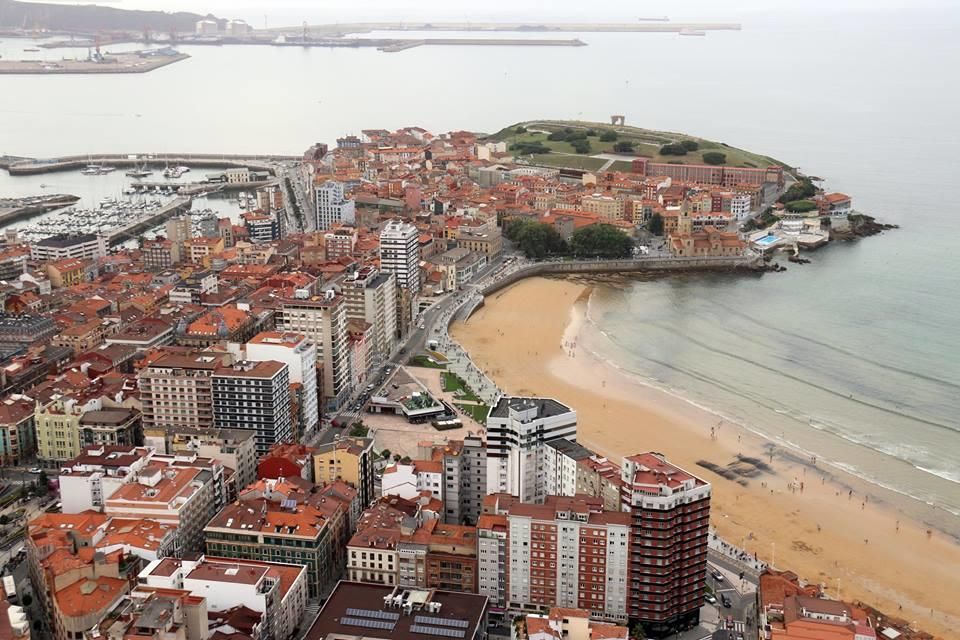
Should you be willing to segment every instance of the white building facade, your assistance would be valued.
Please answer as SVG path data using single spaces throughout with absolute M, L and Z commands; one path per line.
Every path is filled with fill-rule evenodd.
M 316 204 L 317 230 L 326 230 L 342 224 L 355 224 L 355 202 L 344 198 L 344 183 L 333 181 L 327 181 L 323 185 L 316 187 Z
M 301 383 L 303 390 L 303 414 L 304 418 L 303 433 L 309 433 L 316 429 L 320 422 L 317 376 L 317 347 L 300 333 L 264 332 L 254 337 L 246 346 L 246 356 L 248 360 L 257 362 L 273 360 L 287 364 L 290 383 Z
M 553 399 L 503 396 L 491 410 L 487 420 L 487 493 L 505 493 L 519 497 L 524 502 L 542 503 L 549 492 L 545 465 L 548 454 L 546 443 L 553 440 L 565 439 L 575 443 L 577 430 L 577 419 L 576 412 Z

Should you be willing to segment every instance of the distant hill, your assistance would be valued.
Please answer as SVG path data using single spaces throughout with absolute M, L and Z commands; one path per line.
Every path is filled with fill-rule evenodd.
M 128 10 L 101 6 L 30 3 L 13 0 L 0 0 L 0 29 L 45 29 L 57 31 L 85 32 L 108 31 L 141 31 L 146 28 L 159 33 L 178 32 L 193 32 L 197 21 L 203 19 L 217 19 L 222 28 L 225 21 L 212 16 L 183 12 L 172 13 L 159 11 Z

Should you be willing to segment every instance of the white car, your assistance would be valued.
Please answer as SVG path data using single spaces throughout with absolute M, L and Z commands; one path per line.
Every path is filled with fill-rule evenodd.
M 43 473 L 43 471 L 39 468 L 32 468 L 28 470 L 28 473 L 38 475 Z

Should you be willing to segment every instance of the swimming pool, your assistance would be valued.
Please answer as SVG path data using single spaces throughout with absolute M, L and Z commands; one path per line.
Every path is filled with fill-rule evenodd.
M 754 243 L 763 246 L 768 246 L 775 243 L 780 239 L 774 235 L 768 235 L 761 238 L 754 240 Z

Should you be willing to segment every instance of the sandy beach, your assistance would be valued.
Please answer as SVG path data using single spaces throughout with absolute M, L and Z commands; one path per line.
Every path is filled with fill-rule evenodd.
M 824 469 L 781 450 L 770 454 L 767 442 L 701 408 L 629 378 L 607 363 L 599 361 L 578 345 L 577 334 L 584 318 L 589 286 L 566 280 L 529 279 L 493 295 L 468 322 L 452 327 L 452 335 L 468 350 L 476 362 L 509 394 L 553 396 L 578 411 L 578 441 L 613 460 L 641 451 L 661 451 L 674 463 L 713 483 L 712 522 L 720 535 L 780 569 L 791 569 L 807 580 L 824 584 L 830 596 L 862 601 L 946 638 L 959 637 L 960 619 L 960 546 L 951 538 L 908 519 L 872 496 L 872 485 L 834 469 Z M 737 455 L 769 463 L 769 470 L 758 473 L 754 465 L 745 465 L 756 475 L 725 477 L 704 467 L 704 463 L 743 470 Z

